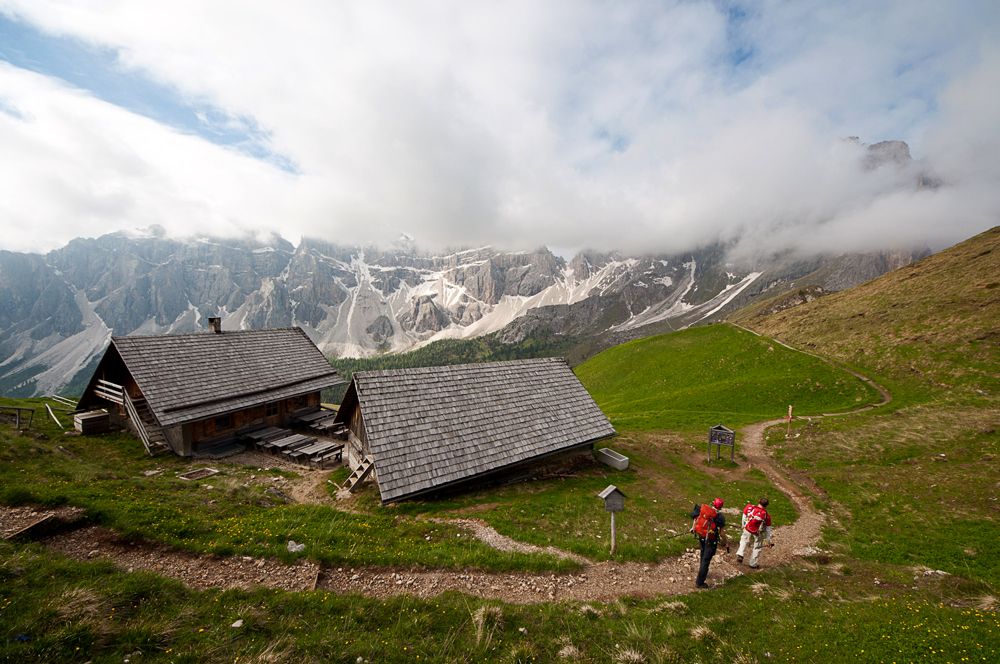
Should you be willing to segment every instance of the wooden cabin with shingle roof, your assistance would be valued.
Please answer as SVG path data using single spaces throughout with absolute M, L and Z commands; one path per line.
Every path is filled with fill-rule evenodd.
M 300 328 L 223 332 L 218 318 L 209 319 L 213 332 L 177 335 L 113 337 L 78 404 L 78 409 L 107 408 L 128 422 L 151 453 L 165 448 L 184 456 L 194 455 L 249 430 L 265 426 L 283 426 L 293 413 L 307 407 L 319 407 L 321 390 L 345 383 L 316 346 Z
M 347 487 L 352 488 L 373 474 L 383 503 L 407 499 L 467 483 L 472 483 L 567 453 L 589 450 L 594 442 L 615 434 L 613 427 L 562 358 L 557 358 L 355 373 L 336 418 L 348 428 L 348 441 L 345 451 L 353 472 Z

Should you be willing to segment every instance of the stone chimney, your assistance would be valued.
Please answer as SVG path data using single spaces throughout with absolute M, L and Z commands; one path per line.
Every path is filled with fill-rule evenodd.
M 221 317 L 209 317 L 208 322 L 210 330 L 217 334 L 221 334 L 222 332 Z

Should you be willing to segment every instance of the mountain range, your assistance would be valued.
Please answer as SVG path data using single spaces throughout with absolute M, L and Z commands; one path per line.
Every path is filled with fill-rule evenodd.
M 926 252 L 881 252 L 795 259 L 780 256 L 750 267 L 727 263 L 725 246 L 716 245 L 683 254 L 628 257 L 613 253 L 582 253 L 567 261 L 546 249 L 509 253 L 486 247 L 431 257 L 406 249 L 382 251 L 304 239 L 297 247 L 278 237 L 266 241 L 201 238 L 177 240 L 156 233 L 111 233 L 94 239 L 78 239 L 45 255 L 0 252 L 0 391 L 17 396 L 73 390 L 89 372 L 112 335 L 185 333 L 205 329 L 208 316 L 222 316 L 224 330 L 300 325 L 327 355 L 343 357 L 407 351 L 435 340 L 496 334 L 503 343 L 518 343 L 534 335 L 640 335 L 665 328 L 675 329 L 715 319 L 755 298 L 808 284 L 812 295 L 846 288 L 908 263 Z
M 807 256 L 781 254 L 734 262 L 728 258 L 732 245 L 717 243 L 679 254 L 628 256 L 615 252 L 583 252 L 568 260 L 544 248 L 516 253 L 484 247 L 431 255 L 417 251 L 408 237 L 390 249 L 365 248 L 306 238 L 296 246 L 276 234 L 267 239 L 169 238 L 160 228 L 138 232 L 117 232 L 94 238 L 80 238 L 44 255 L 0 251 L 0 394 L 20 396 L 79 391 L 112 335 L 185 333 L 205 329 L 207 317 L 222 316 L 224 330 L 300 326 L 329 357 L 362 357 L 407 351 L 437 340 L 493 335 L 501 344 L 518 344 L 530 338 L 602 337 L 602 345 L 715 320 L 753 300 L 794 289 L 783 306 L 862 283 L 928 254 L 926 250 Z M 867 145 L 865 168 L 898 167 L 911 161 L 908 145 L 898 140 Z M 937 187 L 932 177 L 921 175 L 914 187 Z

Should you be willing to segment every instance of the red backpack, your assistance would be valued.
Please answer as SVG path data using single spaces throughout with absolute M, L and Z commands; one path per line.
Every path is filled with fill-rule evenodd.
M 715 519 L 718 513 L 715 508 L 707 504 L 702 504 L 698 515 L 694 522 L 693 531 L 700 537 L 713 540 L 717 537 L 717 526 Z
M 753 534 L 759 533 L 762 525 L 765 525 L 768 520 L 768 514 L 764 508 L 757 505 L 752 508 L 748 515 L 748 520 L 746 526 L 746 530 Z

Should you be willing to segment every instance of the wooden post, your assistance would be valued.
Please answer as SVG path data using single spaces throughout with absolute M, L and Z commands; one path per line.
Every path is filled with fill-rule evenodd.
M 64 429 L 64 427 L 59 420 L 58 420 L 51 407 L 46 403 L 45 406 L 48 412 L 52 418 L 59 427 L 60 429 Z
M 790 404 L 788 407 L 787 421 L 786 432 L 786 439 L 790 438 L 790 427 L 792 419 L 793 406 Z
M 605 510 L 611 512 L 611 555 L 614 556 L 617 548 L 616 543 L 616 518 L 615 513 L 623 510 L 625 494 L 618 489 L 615 485 L 610 485 L 597 495 L 604 500 Z
M 616 551 L 616 525 L 615 512 L 611 512 L 611 556 L 615 555 Z

